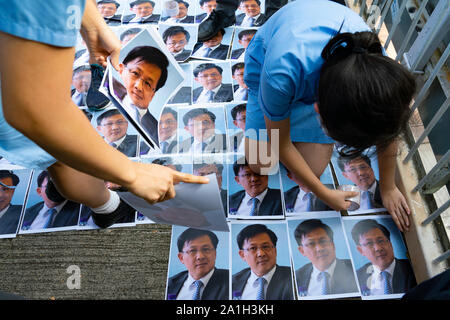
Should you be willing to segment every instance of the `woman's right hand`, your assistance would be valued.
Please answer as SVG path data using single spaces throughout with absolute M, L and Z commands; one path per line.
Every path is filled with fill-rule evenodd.
M 332 209 L 337 211 L 346 210 L 350 207 L 351 203 L 350 201 L 346 200 L 347 199 L 354 197 L 358 195 L 358 192 L 352 191 L 348 191 L 336 190 L 328 189 L 328 190 L 322 199 L 323 201 L 329 205 Z
M 123 185 L 127 190 L 144 199 L 151 204 L 164 201 L 175 197 L 175 190 L 173 186 L 181 182 L 206 184 L 209 183 L 209 178 L 183 173 L 161 165 L 132 162 L 136 173 L 136 179 L 128 185 Z

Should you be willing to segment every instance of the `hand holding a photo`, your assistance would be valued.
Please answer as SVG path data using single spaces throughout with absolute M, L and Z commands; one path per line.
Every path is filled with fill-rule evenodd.
M 192 183 L 200 183 L 205 184 L 209 182 L 209 178 L 183 173 L 161 165 L 132 162 L 136 173 L 136 179 L 130 184 L 125 186 L 129 191 L 142 198 L 151 204 L 168 200 L 175 197 L 174 185 L 175 185 L 181 182 Z
M 90 57 L 89 63 L 92 64 L 97 63 L 105 68 L 107 65 L 107 57 L 110 56 L 111 62 L 115 69 L 118 70 L 119 60 L 119 55 L 121 47 L 121 42 L 111 29 L 107 25 L 95 6 L 95 2 L 91 1 L 86 1 L 86 9 L 83 16 L 80 32 L 87 46 Z

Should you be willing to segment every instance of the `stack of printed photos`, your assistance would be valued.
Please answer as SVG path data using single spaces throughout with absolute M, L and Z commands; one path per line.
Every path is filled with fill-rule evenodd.
M 327 187 L 334 189 L 341 185 L 357 185 L 361 191 L 360 205 L 357 210 L 340 213 L 332 210 L 304 186 L 280 164 L 268 175 L 255 174 L 245 162 L 244 152 L 247 88 L 243 80 L 245 65 L 245 49 L 257 30 L 265 22 L 264 1 L 242 0 L 236 15 L 236 25 L 224 29 L 211 39 L 202 43 L 197 41 L 198 26 L 216 6 L 216 0 L 162 0 L 142 1 L 104 0 L 98 1 L 98 9 L 122 43 L 119 69 L 108 66 L 100 90 L 111 100 L 103 110 L 93 111 L 86 106 L 86 96 L 92 78 L 88 52 L 81 38 L 77 44 L 73 70 L 72 99 L 84 112 L 100 135 L 109 143 L 134 161 L 164 165 L 182 172 L 213 177 L 215 195 L 207 198 L 200 192 L 190 192 L 191 201 L 214 207 L 214 222 L 208 221 L 208 214 L 201 211 L 199 217 L 183 221 L 180 212 L 167 212 L 163 215 L 148 215 L 135 210 L 110 228 L 157 222 L 173 224 L 165 299 L 191 300 L 268 299 L 274 300 L 351 298 L 374 299 L 397 298 L 416 284 L 401 233 L 383 207 L 379 189 L 376 152 L 369 150 L 365 156 L 346 162 L 335 153 L 320 179 Z M 48 172 L 25 169 L 0 159 L 0 237 L 14 237 L 18 234 L 99 228 L 92 219 L 90 209 L 64 199 L 56 204 L 47 198 L 45 191 L 48 180 Z M 210 227 L 221 219 L 227 224 L 225 229 Z M 120 186 L 105 182 L 109 189 L 120 190 Z M 194 212 L 186 205 L 182 214 Z

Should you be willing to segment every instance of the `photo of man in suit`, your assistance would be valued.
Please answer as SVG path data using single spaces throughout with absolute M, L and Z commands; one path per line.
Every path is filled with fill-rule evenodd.
M 72 81 L 72 85 L 74 88 L 71 93 L 72 101 L 78 106 L 86 106 L 86 98 L 91 82 L 91 71 L 89 65 L 82 65 L 75 68 L 73 72 Z
M 264 224 L 253 224 L 247 226 L 240 231 L 236 238 L 241 259 L 247 263 L 249 267 L 242 270 L 232 275 L 232 287 L 233 297 L 239 297 L 243 300 L 293 300 L 292 282 L 291 270 L 290 266 L 281 266 L 277 265 L 277 246 L 278 236 Z
M 200 9 L 205 12 L 198 15 L 196 15 L 195 20 L 196 23 L 200 23 L 201 22 L 208 17 L 215 8 L 216 10 L 217 4 L 216 0 L 201 0 L 199 1 Z
M 198 108 L 189 110 L 183 117 L 184 129 L 189 133 L 191 137 L 180 142 L 179 149 L 179 153 L 193 152 L 198 154 L 203 153 L 218 153 L 225 152 L 227 143 L 225 134 L 215 132 L 216 124 L 216 115 L 212 112 L 205 108 Z
M 105 112 L 98 116 L 97 121 L 97 129 L 104 138 L 106 142 L 124 154 L 129 157 L 137 157 L 137 142 L 138 138 L 137 135 L 128 135 L 127 132 L 128 126 L 128 122 L 122 114 L 116 109 L 112 109 Z
M 199 176 L 205 176 L 211 174 L 215 174 L 217 181 L 222 202 L 224 210 L 226 216 L 228 212 L 227 207 L 227 189 L 222 189 L 223 175 L 223 170 L 224 168 L 222 164 L 218 163 L 193 163 L 193 174 Z
M 120 5 L 117 1 L 113 0 L 101 0 L 97 2 L 97 7 L 100 13 L 104 19 L 106 23 L 110 26 L 116 26 L 121 25 L 121 21 L 122 15 L 120 14 L 116 14 L 117 10 L 120 6 Z
M 204 103 L 225 102 L 233 101 L 233 94 L 232 85 L 222 83 L 222 77 L 223 69 L 218 65 L 211 63 L 206 63 L 198 65 L 193 71 L 194 80 L 202 86 L 193 90 L 193 103 Z
M 203 42 L 199 42 L 194 45 L 192 57 L 199 58 L 209 58 L 214 59 L 223 60 L 227 59 L 229 49 L 229 45 L 222 44 L 222 41 L 225 34 L 225 29 L 221 29 L 216 35 L 209 39 Z
M 364 219 L 355 224 L 351 231 L 351 234 L 358 252 L 370 261 L 357 270 L 357 275 L 361 291 L 363 295 L 383 295 L 400 293 L 404 293 L 416 285 L 415 276 L 408 259 L 399 259 L 394 256 L 394 249 L 390 238 L 391 234 L 389 230 L 383 225 L 373 219 Z
M 178 145 L 177 141 L 178 137 L 177 132 L 177 122 L 178 116 L 177 112 L 173 109 L 169 107 L 165 107 L 162 112 L 161 117 L 159 123 L 159 129 L 160 147 L 163 154 L 178 153 Z
M 21 230 L 33 230 L 54 228 L 58 227 L 77 226 L 80 209 L 80 204 L 65 199 L 54 187 L 50 190 L 48 187 L 50 177 L 48 171 L 42 171 L 37 178 L 37 186 L 36 193 L 44 200 L 26 209 L 24 218 Z
M 240 3 L 239 9 L 244 12 L 236 16 L 236 26 L 252 27 L 261 26 L 266 20 L 265 15 L 261 11 L 261 4 L 260 0 L 241 0 Z
M 245 143 L 244 134 L 245 130 L 246 112 L 246 104 L 239 104 L 234 107 L 231 111 L 231 115 L 233 120 L 233 124 L 241 130 L 231 136 L 230 137 L 230 148 L 235 152 L 241 153 L 245 154 Z
M 155 2 L 148 0 L 137 0 L 130 2 L 130 8 L 133 14 L 127 15 L 124 16 L 122 22 L 124 24 L 134 23 L 141 24 L 157 24 L 160 19 L 160 14 L 153 14 L 155 6 Z
M 338 165 L 344 177 L 352 181 L 357 186 L 358 186 L 361 192 L 361 197 L 360 208 L 357 210 L 362 210 L 378 208 L 382 208 L 383 206 L 381 196 L 379 182 L 376 180 L 374 172 L 371 166 L 371 159 L 365 154 L 355 158 L 350 158 L 338 157 Z
M 216 252 L 219 239 L 212 231 L 189 228 L 180 234 L 177 240 L 178 254 L 178 260 L 188 269 L 173 276 L 168 279 L 167 294 L 167 299 L 172 300 L 229 300 L 229 271 L 225 269 L 219 269 L 215 267 L 217 251 Z
M 188 43 L 190 38 L 190 34 L 186 29 L 181 26 L 172 26 L 165 30 L 162 35 L 163 40 L 167 47 L 170 53 L 175 57 L 176 61 L 182 62 L 186 60 L 190 57 L 192 51 L 184 48 Z
M 316 211 L 332 211 L 332 209 L 325 203 L 314 194 L 309 189 L 306 185 L 304 185 L 300 179 L 286 168 L 288 178 L 298 185 L 291 188 L 284 193 L 285 204 L 287 213 L 296 213 Z M 333 184 L 325 184 L 328 188 L 333 189 Z
M 251 40 L 255 34 L 257 30 L 253 29 L 244 29 L 238 33 L 238 43 L 243 47 L 233 50 L 231 55 L 231 59 L 234 59 L 243 60 L 245 55 L 245 51 L 249 44 Z
M 239 217 L 250 216 L 266 216 L 283 215 L 281 200 L 281 191 L 278 189 L 272 189 L 268 187 L 269 176 L 256 173 L 251 170 L 244 156 L 236 161 L 233 165 L 234 178 L 237 184 L 243 187 L 244 190 L 238 191 L 231 195 L 229 201 L 230 215 L 241 216 Z
M 159 143 L 158 136 L 158 122 L 148 109 L 149 105 L 155 94 L 166 82 L 168 74 L 167 70 L 169 62 L 163 53 L 157 48 L 149 46 L 138 46 L 131 50 L 119 66 L 119 73 L 124 84 L 126 91 L 119 96 L 126 111 L 147 133 L 155 143 Z
M 248 88 L 244 81 L 244 68 L 245 66 L 243 62 L 235 63 L 232 67 L 232 77 L 237 83 L 237 85 L 234 85 L 234 101 L 247 101 L 248 99 Z
M 173 0 L 178 3 L 178 14 L 173 16 L 163 17 L 160 20 L 168 23 L 194 23 L 194 16 L 192 16 L 188 15 L 188 13 L 189 3 L 183 0 Z
M 121 33 L 120 38 L 121 43 L 122 47 L 135 37 L 142 29 L 140 28 L 130 28 Z
M 358 292 L 352 266 L 350 259 L 340 259 L 336 257 L 336 250 L 333 237 L 333 231 L 330 226 L 317 219 L 311 219 L 301 222 L 295 229 L 294 234 L 298 247 L 299 252 L 311 262 L 296 270 L 296 279 L 299 296 L 315 296 Z
M 22 209 L 22 205 L 12 205 L 11 202 L 15 192 L 16 188 L 20 182 L 19 178 L 13 171 L 7 170 L 0 170 L 0 234 L 14 234 L 16 233 Z

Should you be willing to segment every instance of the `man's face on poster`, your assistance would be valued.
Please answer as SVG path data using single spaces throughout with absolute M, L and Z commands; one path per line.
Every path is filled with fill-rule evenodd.
M 326 271 L 336 258 L 334 242 L 329 237 L 325 230 L 322 228 L 318 228 L 313 230 L 302 237 L 302 241 L 300 246 L 298 246 L 298 249 L 302 255 L 309 259 L 314 266 L 321 271 Z
M 350 180 L 362 190 L 366 192 L 375 181 L 375 177 L 373 169 L 364 160 L 360 158 L 356 158 L 347 164 L 345 164 L 345 171 L 342 172 L 342 175 L 346 178 Z
M 166 45 L 170 53 L 175 54 L 181 52 L 185 47 L 188 43 L 185 35 L 183 32 L 181 32 L 167 38 L 167 40 Z
M 119 64 L 119 72 L 123 81 L 129 97 L 135 106 L 141 109 L 147 109 L 156 91 L 156 87 L 162 73 L 160 68 L 155 65 L 136 58 L 125 65 L 123 64 Z
M 177 121 L 172 113 L 168 112 L 160 116 L 160 120 L 158 124 L 159 128 L 159 138 L 161 141 L 165 141 L 172 137 L 176 132 L 177 128 Z
M 136 17 L 140 18 L 148 16 L 152 14 L 153 12 L 153 7 L 151 3 L 150 2 L 146 2 L 144 3 L 138 4 L 133 6 L 131 9 L 131 10 L 135 15 L 136 13 Z
M 239 250 L 239 254 L 242 259 L 248 264 L 251 269 L 256 275 L 260 277 L 268 273 L 276 264 L 277 250 L 267 233 L 256 234 L 254 237 L 245 240 L 243 244 L 243 249 Z
M 260 5 L 254 0 L 247 0 L 240 3 L 240 10 L 246 13 L 247 16 L 251 17 L 258 16 L 256 15 L 260 14 Z
M 185 242 L 183 248 L 183 252 L 179 252 L 178 255 L 180 262 L 184 264 L 187 269 L 192 277 L 197 280 L 203 277 L 207 274 L 214 268 L 216 259 L 216 251 L 209 236 L 208 235 L 204 235 L 190 241 Z
M 81 71 L 76 73 L 73 77 L 72 80 L 72 84 L 76 90 L 78 92 L 82 93 L 86 93 L 88 90 L 90 86 L 91 80 L 91 71 L 89 70 L 84 70 L 86 71 Z
M 114 142 L 120 139 L 125 136 L 127 131 L 128 126 L 128 122 L 122 114 L 117 114 L 112 116 L 102 119 L 100 126 L 97 126 L 98 131 L 103 135 L 108 142 Z
M 97 5 L 99 11 L 103 18 L 104 17 L 110 17 L 116 14 L 117 8 L 115 4 L 113 3 L 102 3 Z
M 216 0 L 211 0 L 213 1 L 205 2 L 200 8 L 208 14 L 210 14 L 215 8 L 216 10 L 217 4 Z
M 245 189 L 246 193 L 253 197 L 257 196 L 263 192 L 268 188 L 268 175 L 261 175 L 252 171 L 249 166 L 241 166 L 238 173 L 238 176 L 235 176 L 235 181 Z
M 206 176 L 210 174 L 215 174 L 218 184 L 219 188 L 221 188 L 222 184 L 222 173 L 220 172 L 215 164 L 208 164 L 200 168 L 195 169 L 194 171 L 194 175 L 201 176 Z
M 197 77 L 193 79 L 202 85 L 204 89 L 209 90 L 213 90 L 220 85 L 221 85 L 222 81 L 222 75 L 217 68 L 211 68 L 202 71 L 198 73 Z
M 8 186 L 13 186 L 13 182 L 11 177 L 4 177 L 6 178 L 1 178 L 0 180 L 3 185 L 2 185 L 0 185 L 0 211 L 6 208 L 10 203 L 14 194 L 15 190 L 15 188 L 10 188 L 3 186 L 4 185 Z
M 359 253 L 367 258 L 372 264 L 376 266 L 382 271 L 388 267 L 392 263 L 394 259 L 394 255 L 392 243 L 390 241 L 379 228 L 373 228 L 359 237 L 359 245 L 357 245 L 357 249 Z
M 215 124 L 211 118 L 208 114 L 202 114 L 188 120 L 188 124 L 185 128 L 191 135 L 194 139 L 198 141 L 202 141 L 206 140 L 212 136 L 215 132 Z

